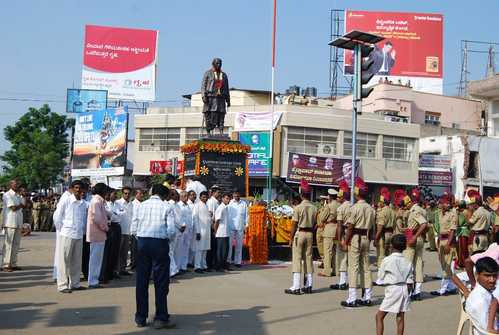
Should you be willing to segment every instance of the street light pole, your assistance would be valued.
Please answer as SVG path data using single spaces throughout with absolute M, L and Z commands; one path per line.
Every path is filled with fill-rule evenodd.
M 361 51 L 361 45 L 357 43 L 354 47 L 354 81 L 352 99 L 353 99 L 352 118 L 352 171 L 351 176 L 350 187 L 351 203 L 353 204 L 355 201 L 355 182 L 356 172 L 355 174 L 357 168 L 356 164 L 357 148 L 357 124 L 358 114 L 361 108 L 361 103 L 359 98 L 361 91 L 361 81 L 359 75 L 361 71 L 362 58 Z

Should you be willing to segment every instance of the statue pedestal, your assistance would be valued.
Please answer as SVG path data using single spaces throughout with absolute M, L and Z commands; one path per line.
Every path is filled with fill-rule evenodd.
M 219 186 L 224 192 L 231 192 L 237 190 L 243 195 L 248 196 L 249 188 L 248 165 L 247 155 L 250 150 L 249 146 L 243 145 L 238 141 L 233 141 L 225 137 L 221 139 L 210 136 L 190 143 L 181 147 L 181 151 L 184 155 L 184 177 L 194 176 L 198 176 L 201 183 L 203 183 L 208 189 L 215 185 Z

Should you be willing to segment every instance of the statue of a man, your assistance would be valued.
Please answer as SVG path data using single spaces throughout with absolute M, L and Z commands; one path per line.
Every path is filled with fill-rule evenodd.
M 203 111 L 207 131 L 210 136 L 213 129 L 218 128 L 221 134 L 223 134 L 224 122 L 226 111 L 226 107 L 230 107 L 230 99 L 228 77 L 221 69 L 222 65 L 222 60 L 219 58 L 214 58 L 212 62 L 212 68 L 205 72 L 202 82 L 201 89 L 202 99 L 204 104 Z

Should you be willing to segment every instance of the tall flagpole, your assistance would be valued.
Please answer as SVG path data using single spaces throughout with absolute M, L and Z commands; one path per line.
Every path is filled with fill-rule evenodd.
M 272 184 L 273 162 L 273 129 L 274 109 L 275 87 L 275 78 L 276 50 L 275 46 L 276 36 L 276 28 L 277 8 L 276 4 L 277 0 L 273 0 L 273 15 L 272 38 L 272 56 L 271 79 L 271 99 L 270 103 L 271 109 L 271 113 L 269 133 L 269 169 L 267 179 L 267 199 L 268 205 L 272 200 Z

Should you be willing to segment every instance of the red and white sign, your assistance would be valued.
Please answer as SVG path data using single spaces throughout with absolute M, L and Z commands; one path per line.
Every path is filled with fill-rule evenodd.
M 396 12 L 377 12 L 345 10 L 345 33 L 355 30 L 362 31 L 385 37 L 376 47 L 369 57 L 374 60 L 372 68 L 377 75 L 370 81 L 373 85 L 386 77 L 395 84 L 400 83 L 406 86 L 410 82 L 411 87 L 417 90 L 433 93 L 442 94 L 443 84 L 443 16 L 439 14 Z M 353 74 L 353 55 L 351 51 L 345 51 L 345 74 Z
M 165 174 L 170 174 L 172 173 L 173 163 L 171 160 L 165 160 L 163 161 L 150 161 L 150 171 L 152 175 Z
M 85 39 L 83 61 L 84 65 L 82 73 L 82 89 L 88 89 L 107 90 L 109 99 L 148 101 L 155 101 L 155 88 L 157 53 L 158 30 L 150 30 L 122 28 L 87 25 L 85 29 Z

